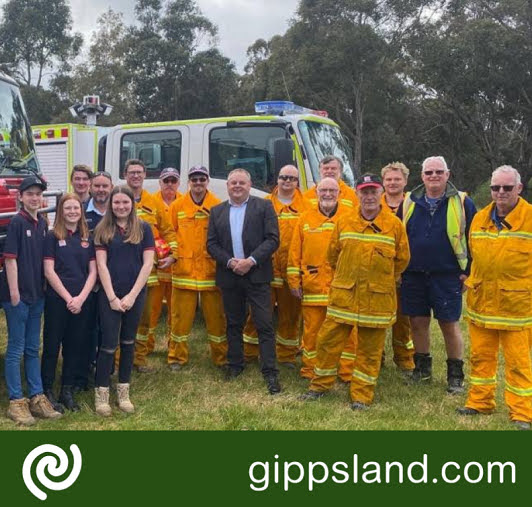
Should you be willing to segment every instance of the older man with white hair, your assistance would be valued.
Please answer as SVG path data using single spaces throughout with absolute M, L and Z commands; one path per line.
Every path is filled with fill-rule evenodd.
M 472 257 L 471 273 L 465 283 L 467 289 L 467 306 L 466 317 L 469 322 L 469 332 L 471 343 L 471 372 L 469 393 L 465 406 L 457 410 L 460 415 L 473 415 L 491 413 L 495 408 L 496 379 L 499 347 L 502 347 L 505 360 L 505 399 L 510 411 L 510 418 L 517 429 L 528 430 L 532 427 L 532 372 L 528 338 L 532 327 L 532 206 L 519 196 L 523 187 L 519 172 L 510 166 L 501 166 L 493 172 L 490 187 L 493 201 L 476 215 L 471 225 L 470 242 Z
M 402 278 L 401 293 L 402 312 L 410 317 L 412 336 L 415 347 L 413 381 L 418 382 L 430 381 L 432 374 L 432 358 L 430 354 L 430 328 L 431 312 L 437 321 L 444 337 L 447 354 L 447 391 L 451 394 L 463 392 L 463 341 L 459 325 L 462 306 L 463 283 L 469 271 L 470 264 L 467 241 L 469 228 L 476 209 L 471 199 L 449 182 L 450 171 L 444 158 L 440 156 L 431 156 L 422 163 L 422 184 L 406 195 L 397 216 L 402 219 L 407 231 L 411 255 L 411 260 Z

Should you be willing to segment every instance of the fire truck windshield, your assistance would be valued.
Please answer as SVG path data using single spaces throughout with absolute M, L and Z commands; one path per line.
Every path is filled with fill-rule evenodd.
M 38 164 L 36 157 L 32 134 L 18 86 L 7 80 L 2 79 L 0 74 L 0 177 L 10 176 L 39 171 Z
M 348 185 L 353 186 L 355 177 L 351 161 L 350 149 L 339 128 L 331 124 L 305 120 L 298 123 L 299 128 L 315 183 L 320 180 L 319 169 L 319 161 L 324 157 L 328 155 L 332 155 L 336 156 L 342 160 L 344 168 L 342 178 Z

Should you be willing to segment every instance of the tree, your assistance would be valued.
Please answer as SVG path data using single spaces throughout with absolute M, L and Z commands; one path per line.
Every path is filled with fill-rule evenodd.
M 51 0 L 44 2 L 37 0 L 9 0 L 3 7 L 3 19 L 0 25 L 0 62 L 3 62 L 5 68 L 27 85 L 34 85 L 39 88 L 42 84 L 45 70 L 50 69 L 59 62 L 64 64 L 70 61 L 79 53 L 82 43 L 82 35 L 71 33 L 72 19 L 69 5 L 63 0 Z

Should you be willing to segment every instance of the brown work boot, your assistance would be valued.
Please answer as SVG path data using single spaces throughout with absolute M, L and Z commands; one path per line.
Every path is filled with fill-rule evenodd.
M 135 410 L 134 406 L 131 402 L 129 398 L 129 393 L 130 383 L 117 383 L 117 389 L 118 405 L 120 410 L 127 413 L 133 413 Z
M 7 412 L 7 416 L 15 422 L 15 423 L 27 426 L 33 425 L 36 421 L 30 412 L 29 407 L 29 401 L 26 397 L 21 399 L 11 400 Z
M 102 416 L 107 417 L 111 415 L 112 413 L 111 407 L 109 403 L 109 398 L 110 394 L 109 391 L 109 387 L 95 387 L 95 409 L 96 413 Z
M 48 399 L 45 395 L 41 393 L 32 397 L 29 403 L 29 409 L 32 415 L 35 417 L 47 419 L 57 419 L 62 417 L 62 414 L 56 411 Z

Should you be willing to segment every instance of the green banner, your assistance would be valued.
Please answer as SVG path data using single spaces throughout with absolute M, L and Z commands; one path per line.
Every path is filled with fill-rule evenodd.
M 353 432 L 0 432 L 2 455 L 0 465 L 4 505 L 155 505 L 166 505 L 192 502 L 196 505 L 294 505 L 293 501 L 302 500 L 307 505 L 328 505 L 337 500 L 352 500 L 378 506 L 384 501 L 399 505 L 410 503 L 424 505 L 463 503 L 468 500 L 487 505 L 495 505 L 513 498 L 529 498 L 532 491 L 532 460 L 529 432 Z

